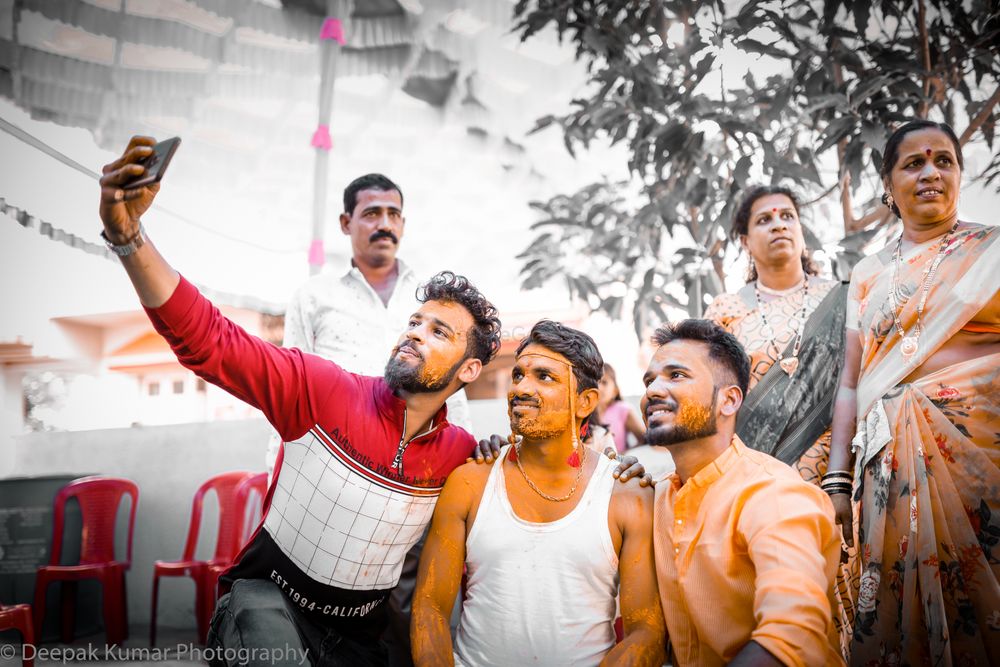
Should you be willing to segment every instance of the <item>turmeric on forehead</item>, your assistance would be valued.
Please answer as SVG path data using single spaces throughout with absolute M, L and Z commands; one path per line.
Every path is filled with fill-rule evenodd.
M 525 352 L 517 356 L 518 360 L 525 357 L 534 356 L 551 360 L 566 366 L 569 371 L 569 379 L 567 383 L 569 414 L 569 426 L 572 436 L 572 440 L 575 454 L 577 449 L 580 445 L 578 438 L 578 432 L 575 424 L 576 408 L 576 393 L 574 390 L 575 376 L 573 364 L 565 359 L 560 359 L 553 356 L 538 352 Z

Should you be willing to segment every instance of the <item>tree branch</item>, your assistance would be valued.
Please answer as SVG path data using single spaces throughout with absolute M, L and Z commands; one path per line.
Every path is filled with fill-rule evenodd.
M 725 239 L 717 239 L 713 246 L 709 249 L 708 254 L 712 262 L 713 268 L 724 286 L 726 277 L 724 266 L 721 258 L 718 256 L 725 243 Z
M 926 118 L 928 114 L 931 83 L 931 68 L 929 48 L 929 40 L 926 25 L 926 9 L 924 0 L 919 0 L 918 5 L 918 23 L 922 57 L 922 63 L 924 68 L 923 79 L 923 98 L 918 106 L 917 113 L 918 117 L 922 119 Z
M 877 221 L 876 227 L 883 225 L 888 220 L 893 216 L 891 210 L 887 207 L 879 205 L 876 209 L 860 219 L 854 221 L 854 226 L 848 230 L 849 233 L 864 230 L 872 223 Z
M 993 110 L 1000 102 L 1000 87 L 998 87 L 990 98 L 985 102 L 983 107 L 975 117 L 971 120 L 969 125 L 959 138 L 960 145 L 963 146 L 969 141 L 974 134 L 990 116 Z
M 804 207 L 810 206 L 822 200 L 831 194 L 838 186 L 839 182 L 835 183 L 821 194 L 810 200 L 802 203 Z
M 844 78 L 843 69 L 840 62 L 832 55 L 839 45 L 839 38 L 833 37 L 830 42 L 831 63 L 834 82 L 838 92 L 841 91 L 844 85 Z M 848 173 L 847 166 L 845 163 L 846 149 L 849 140 L 845 137 L 837 142 L 838 172 L 843 179 L 843 175 Z M 848 209 L 844 209 L 844 220 L 843 218 L 845 234 L 849 232 L 854 221 L 853 217 L 849 215 Z M 836 186 L 836 184 L 815 199 L 810 204 L 820 200 L 824 198 L 831 193 Z
M 854 217 L 853 210 L 853 204 L 850 189 L 851 178 L 849 173 L 845 173 L 839 182 L 841 189 L 841 203 L 843 216 L 845 224 L 845 234 L 849 234 L 866 228 L 875 221 L 879 221 L 879 225 L 883 224 L 892 214 L 891 209 L 878 203 L 875 209 L 859 219 Z

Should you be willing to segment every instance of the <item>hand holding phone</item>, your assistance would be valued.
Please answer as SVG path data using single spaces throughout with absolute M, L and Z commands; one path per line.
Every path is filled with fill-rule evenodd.
M 122 245 L 135 238 L 138 233 L 140 218 L 152 204 L 159 188 L 159 183 L 172 156 L 180 142 L 179 137 L 157 143 L 152 137 L 134 136 L 119 158 L 103 167 L 100 182 L 101 188 L 100 215 L 105 228 L 106 237 L 112 244 Z
M 124 183 L 122 187 L 126 189 L 131 189 L 150 185 L 161 180 L 169 164 L 181 141 L 180 137 L 174 137 L 155 144 L 152 148 L 153 152 L 139 163 L 144 167 L 145 171 L 135 179 Z

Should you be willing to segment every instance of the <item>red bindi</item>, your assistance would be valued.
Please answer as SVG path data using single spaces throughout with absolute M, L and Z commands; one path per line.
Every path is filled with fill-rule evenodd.
M 777 214 L 778 210 L 776 207 L 774 208 L 772 208 L 772 213 Z
M 925 148 L 925 153 L 928 157 L 931 156 L 932 153 L 931 149 L 927 148 L 926 150 Z

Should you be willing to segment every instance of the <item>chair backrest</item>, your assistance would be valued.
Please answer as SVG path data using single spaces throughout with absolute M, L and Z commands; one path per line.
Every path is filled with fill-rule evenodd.
M 263 472 L 251 475 L 242 481 L 237 491 L 238 502 L 242 507 L 242 526 L 240 538 L 240 549 L 248 541 L 259 523 L 261 517 L 264 500 L 266 496 L 268 484 L 268 472 Z
M 53 545 L 50 561 L 50 565 L 58 565 L 61 558 L 66 504 L 69 499 L 75 498 L 80 506 L 82 524 L 80 554 L 80 564 L 107 563 L 115 560 L 115 532 L 118 510 L 123 496 L 127 494 L 131 498 L 128 525 L 125 566 L 129 567 L 131 562 L 134 525 L 139 493 L 138 487 L 132 480 L 110 477 L 92 476 L 75 480 L 62 488 L 56 496 L 54 503 L 54 526 Z
M 201 485 L 194 496 L 191 518 L 183 556 L 183 560 L 193 560 L 195 555 L 203 512 L 203 503 L 206 493 L 213 490 L 217 497 L 219 509 L 217 537 L 213 559 L 230 561 L 237 555 L 241 545 L 242 507 L 237 491 L 242 481 L 254 473 L 247 471 L 233 471 L 214 476 Z

